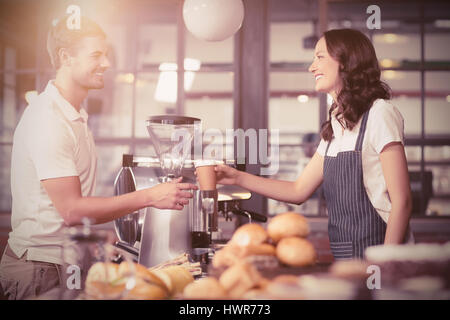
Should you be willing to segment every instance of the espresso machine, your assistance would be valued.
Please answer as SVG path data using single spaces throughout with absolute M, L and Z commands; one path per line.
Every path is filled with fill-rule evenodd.
M 136 261 L 148 268 L 173 259 L 184 253 L 188 253 L 192 257 L 198 257 L 205 254 L 211 253 L 211 244 L 218 229 L 218 216 L 220 212 L 227 221 L 231 220 L 231 214 L 241 215 L 249 219 L 263 222 L 267 220 L 266 216 L 240 209 L 239 202 L 251 198 L 251 193 L 234 186 L 218 186 L 216 196 L 197 190 L 193 190 L 193 197 L 187 205 L 181 210 L 165 210 L 149 207 L 133 212 L 114 221 L 114 226 L 119 239 L 116 246 L 134 255 Z M 196 184 L 195 169 L 194 163 L 201 155 L 195 154 L 194 141 L 194 136 L 201 133 L 201 120 L 196 118 L 168 115 L 150 117 L 146 122 L 147 127 L 156 156 L 141 156 L 124 154 L 121 169 L 116 178 L 114 183 L 116 195 L 152 187 L 179 177 L 183 177 L 183 182 Z M 235 166 L 235 160 L 222 160 L 225 164 Z

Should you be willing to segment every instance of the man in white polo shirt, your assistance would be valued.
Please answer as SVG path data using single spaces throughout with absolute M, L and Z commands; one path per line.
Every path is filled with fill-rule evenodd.
M 189 190 L 197 187 L 179 180 L 119 196 L 106 198 L 93 197 L 96 173 L 96 157 L 94 141 L 87 124 L 88 115 L 81 105 L 90 89 L 100 89 L 104 87 L 103 73 L 110 65 L 107 56 L 106 36 L 100 27 L 89 19 L 82 17 L 79 29 L 72 30 L 67 27 L 66 18 L 60 20 L 49 32 L 47 46 L 53 64 L 57 71 L 55 80 L 50 81 L 44 91 L 25 110 L 15 131 L 13 144 L 11 170 L 12 208 L 12 229 L 0 266 L 0 283 L 5 296 L 10 299 L 23 299 L 39 295 L 61 284 L 62 244 L 65 229 L 69 226 L 80 224 L 83 218 L 89 218 L 95 223 L 108 222 L 144 207 L 152 206 L 163 209 L 182 209 L 192 196 Z

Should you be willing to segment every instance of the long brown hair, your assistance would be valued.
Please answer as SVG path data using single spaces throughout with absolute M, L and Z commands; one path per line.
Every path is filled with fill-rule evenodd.
M 350 29 L 338 29 L 325 32 L 324 35 L 328 52 L 339 64 L 339 76 L 341 80 L 342 87 L 338 94 L 329 111 L 329 119 L 322 125 L 321 136 L 325 141 L 331 141 L 333 137 L 333 132 L 331 124 L 331 116 L 334 110 L 338 107 L 336 115 L 342 125 L 352 130 L 362 116 L 372 105 L 375 100 L 380 98 L 385 99 L 390 99 L 391 95 L 389 86 L 380 80 L 380 70 L 374 47 L 368 38 L 362 33 L 356 30 Z

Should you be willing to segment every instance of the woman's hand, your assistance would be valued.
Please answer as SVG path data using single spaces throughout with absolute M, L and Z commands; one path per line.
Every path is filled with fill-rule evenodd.
M 153 187 L 148 189 L 151 193 L 151 197 L 150 206 L 160 209 L 170 209 L 181 210 L 189 203 L 189 199 L 193 198 L 193 194 L 186 190 L 196 190 L 198 186 L 188 183 L 181 183 L 183 177 L 181 177 L 169 182 L 159 184 Z
M 217 176 L 217 183 L 219 184 L 230 185 L 234 185 L 239 184 L 239 179 L 241 172 L 229 166 L 221 164 L 220 164 L 215 167 L 215 169 Z

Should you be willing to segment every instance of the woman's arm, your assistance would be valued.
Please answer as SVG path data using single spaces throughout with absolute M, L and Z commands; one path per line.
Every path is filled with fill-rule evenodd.
M 412 202 L 410 186 L 407 163 L 403 145 L 399 142 L 393 142 L 384 147 L 380 154 L 380 158 L 383 172 L 392 206 L 387 226 L 384 244 L 398 244 L 404 242 L 410 219 L 412 207 Z
M 264 178 L 240 171 L 224 165 L 219 165 L 216 167 L 217 175 L 217 182 L 221 184 L 236 184 L 248 190 L 279 201 L 300 204 L 307 200 L 321 184 L 323 179 L 323 157 L 316 153 L 315 154 L 296 181 L 286 181 Z

